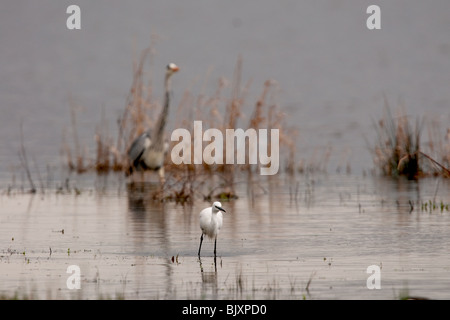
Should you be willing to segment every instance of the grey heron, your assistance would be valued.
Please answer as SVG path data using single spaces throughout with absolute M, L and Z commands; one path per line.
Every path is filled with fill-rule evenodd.
M 166 125 L 169 109 L 169 105 L 171 85 L 171 76 L 180 69 L 178 67 L 175 63 L 169 63 L 166 68 L 165 81 L 165 92 L 163 108 L 154 128 L 152 128 L 143 133 L 133 141 L 128 151 L 128 156 L 130 165 L 126 173 L 127 176 L 132 174 L 135 171 L 140 171 L 149 170 L 158 171 L 159 176 L 161 181 L 164 181 L 164 161 L 165 155 L 168 149 L 168 144 L 164 142 L 164 130 Z
M 198 257 L 200 258 L 201 247 L 203 240 L 203 234 L 210 238 L 214 238 L 214 257 L 216 257 L 216 249 L 217 237 L 220 230 L 223 224 L 223 217 L 222 212 L 227 212 L 222 207 L 221 203 L 216 201 L 211 205 L 213 206 L 203 209 L 200 213 L 199 218 L 199 222 L 202 232 L 200 240 L 200 244 L 198 252 Z

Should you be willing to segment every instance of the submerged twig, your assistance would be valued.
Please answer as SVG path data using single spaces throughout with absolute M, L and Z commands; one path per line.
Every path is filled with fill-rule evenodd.
M 308 281 L 305 289 L 308 294 L 309 294 L 309 287 L 311 283 L 313 278 L 316 274 L 316 271 L 314 271 L 311 275 Z

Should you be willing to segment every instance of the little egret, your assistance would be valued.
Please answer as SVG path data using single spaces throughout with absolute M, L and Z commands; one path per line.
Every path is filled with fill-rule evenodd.
M 211 207 L 206 208 L 201 211 L 199 217 L 199 222 L 202 232 L 200 240 L 200 244 L 198 252 L 198 257 L 200 258 L 201 247 L 203 240 L 203 235 L 207 235 L 210 239 L 215 238 L 214 245 L 214 257 L 216 257 L 216 249 L 217 237 L 220 230 L 223 224 L 223 217 L 222 212 L 226 212 L 222 207 L 221 202 L 214 202 Z
M 170 79 L 173 74 L 179 70 L 178 66 L 173 63 L 167 64 L 165 79 L 165 94 L 164 105 L 158 120 L 157 120 L 155 128 L 148 130 L 135 139 L 128 151 L 128 154 L 130 165 L 126 173 L 127 176 L 133 173 L 133 171 L 153 170 L 158 171 L 161 181 L 164 181 L 164 158 L 168 148 L 168 144 L 163 142 L 164 134 L 164 130 L 167 120 L 169 108 L 169 101 L 171 85 L 170 84 Z M 153 137 L 151 137 L 151 133 L 153 133 Z

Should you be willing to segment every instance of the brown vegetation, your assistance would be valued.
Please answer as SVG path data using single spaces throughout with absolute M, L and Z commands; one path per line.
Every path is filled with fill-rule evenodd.
M 445 145 L 441 139 L 435 140 L 439 136 L 437 127 L 433 126 L 430 137 L 430 141 L 427 145 L 434 154 L 438 155 L 438 160 L 432 157 L 428 154 L 422 151 L 421 139 L 423 124 L 424 120 L 416 119 L 414 126 L 403 109 L 400 109 L 398 115 L 394 117 L 387 102 L 385 100 L 385 115 L 375 126 L 377 134 L 377 141 L 372 151 L 374 156 L 374 162 L 384 175 L 396 177 L 397 176 L 405 176 L 409 179 L 417 179 L 423 176 L 430 175 L 439 175 L 445 177 L 450 177 L 450 171 L 448 168 L 450 156 L 450 142 L 447 137 Z
M 285 160 L 285 169 L 292 172 L 294 168 L 295 144 L 294 145 L 295 131 L 285 126 L 285 115 L 275 101 L 278 90 L 276 82 L 272 81 L 265 81 L 261 94 L 255 103 L 250 117 L 246 115 L 245 110 L 249 108 L 246 100 L 250 85 L 250 80 L 242 88 L 242 59 L 238 58 L 231 83 L 221 77 L 215 91 L 211 97 L 203 93 L 196 96 L 188 90 L 184 92 L 178 106 L 170 105 L 169 117 L 173 119 L 175 127 L 188 129 L 193 139 L 193 122 L 198 120 L 203 122 L 206 127 L 219 129 L 225 135 L 225 129 L 240 128 L 244 130 L 251 128 L 279 129 L 280 137 L 280 161 Z M 146 80 L 145 66 L 152 54 L 151 47 L 143 50 L 138 60 L 133 63 L 133 79 L 126 101 L 124 110 L 118 121 L 117 137 L 115 141 L 111 138 L 107 129 L 107 123 L 103 116 L 95 134 L 96 148 L 95 158 L 91 161 L 81 149 L 77 137 L 75 105 L 71 101 L 71 114 L 74 148 L 74 155 L 66 140 L 64 146 L 68 167 L 72 170 L 81 173 L 88 171 L 102 173 L 113 171 L 125 171 L 128 166 L 127 151 L 133 140 L 146 130 L 154 125 L 153 121 L 161 108 L 159 102 L 154 99 L 151 81 Z M 251 172 L 256 171 L 258 165 L 231 165 L 227 164 L 219 165 L 209 165 L 205 163 L 200 165 L 186 164 L 176 165 L 171 163 L 170 151 L 166 158 L 165 172 L 168 179 L 163 188 L 164 199 L 192 199 L 195 192 L 206 181 L 205 174 L 212 175 L 221 175 L 227 182 L 221 190 L 217 192 L 217 197 L 235 197 L 232 180 L 227 174 L 240 170 Z M 204 198 L 209 198 L 215 195 L 207 194 Z M 283 159 L 282 154 L 287 154 L 287 158 Z M 230 89 L 230 96 L 225 92 Z M 223 155 L 225 163 L 226 152 Z M 248 159 L 248 145 L 246 155 Z M 154 197 L 161 197 L 159 193 Z M 176 143 L 171 143 L 171 148 Z

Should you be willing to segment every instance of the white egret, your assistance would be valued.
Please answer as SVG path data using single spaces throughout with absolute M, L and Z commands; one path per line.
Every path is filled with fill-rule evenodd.
M 205 235 L 212 239 L 214 237 L 214 257 L 216 257 L 216 251 L 217 237 L 220 230 L 223 224 L 223 217 L 222 212 L 227 212 L 222 207 L 221 202 L 214 202 L 211 207 L 206 208 L 201 211 L 199 217 L 199 222 L 202 232 L 200 240 L 200 244 L 198 252 L 198 257 L 200 258 L 201 247 L 203 240 L 203 235 Z

